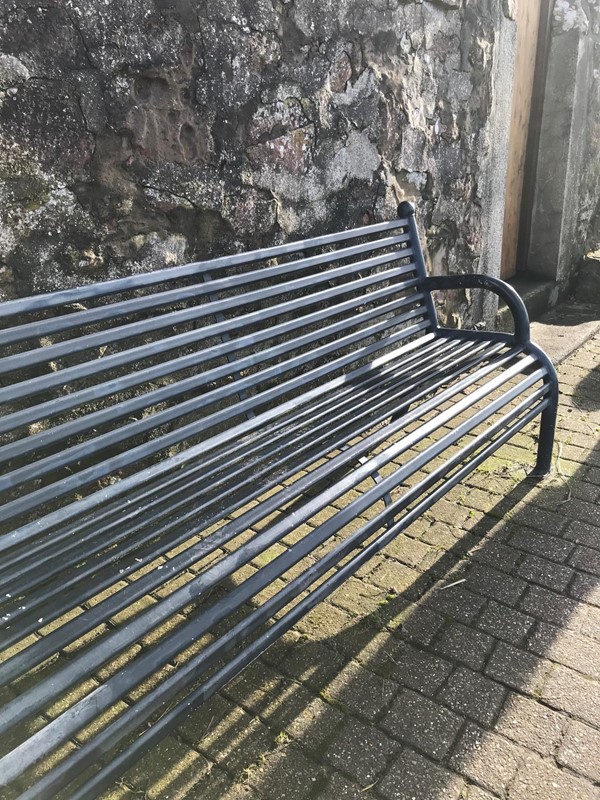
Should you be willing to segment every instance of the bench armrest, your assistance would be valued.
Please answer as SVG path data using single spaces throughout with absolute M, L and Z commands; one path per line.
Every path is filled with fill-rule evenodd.
M 520 296 L 509 284 L 497 278 L 481 274 L 459 274 L 447 276 L 431 276 L 424 279 L 422 283 L 422 288 L 427 291 L 438 290 L 474 288 L 482 288 L 492 291 L 505 301 L 512 314 L 514 322 L 514 336 L 517 341 L 523 343 L 528 343 L 530 339 L 530 328 L 527 310 Z

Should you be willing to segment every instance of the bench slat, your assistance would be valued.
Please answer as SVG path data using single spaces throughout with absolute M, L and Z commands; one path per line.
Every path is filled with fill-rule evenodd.
M 301 541 L 235 589 L 231 597 L 231 605 L 217 604 L 193 620 L 192 630 L 178 629 L 161 642 L 162 656 L 175 654 L 191 643 L 190 635 L 197 636 L 210 629 L 220 617 L 228 614 L 237 602 L 235 596 L 239 595 L 240 603 L 245 602 L 289 568 L 289 563 L 301 558 L 327 539 L 347 522 L 355 518 L 361 507 L 370 505 L 369 494 L 381 496 L 383 487 L 377 485 L 336 514 L 336 516 L 307 535 Z M 45 729 L 44 747 L 53 748 L 92 718 L 100 710 L 105 708 L 152 672 L 157 665 L 151 649 L 62 715 Z M 449 441 L 458 441 L 461 437 L 537 382 L 544 373 L 539 369 L 461 425 L 415 459 L 386 478 L 383 482 L 394 486 L 428 460 L 434 452 L 441 452 Z M 37 760 L 40 735 L 34 735 L 17 751 L 20 765 L 26 765 L 29 759 Z M 482 397 L 490 394 L 493 389 L 506 383 L 508 378 L 501 374 L 489 384 L 479 388 L 472 394 Z M 475 398 L 467 397 L 442 414 L 448 421 L 470 406 Z M 410 443 L 405 439 L 388 449 L 392 451 L 409 449 Z M 223 564 L 228 561 L 239 562 L 238 551 L 225 557 L 218 569 L 223 570 Z M 218 567 L 213 567 L 196 579 L 200 584 Z M 422 429 L 409 435 L 413 441 L 424 434 Z M 537 389 L 537 400 L 547 392 L 547 386 Z M 256 536 L 256 540 L 272 536 L 272 530 Z M 139 617 L 146 617 L 159 609 L 154 608 Z M 225 641 L 226 649 L 232 645 L 229 636 Z M 512 376 L 519 373 L 514 367 L 510 371 Z M 248 543 L 242 547 L 248 548 L 253 543 Z M 401 506 L 403 501 L 398 501 L 396 505 Z
M 231 375 L 265 363 L 331 336 L 355 330 L 359 326 L 388 314 L 388 326 L 424 316 L 421 293 L 392 300 L 374 309 L 357 313 L 352 318 L 329 324 L 285 342 L 269 346 L 187 378 L 178 380 L 98 411 L 92 412 L 38 433 L 30 435 L 25 443 L 16 442 L 0 447 L 0 464 L 30 452 L 40 452 L 50 444 L 99 427 L 104 423 L 131 416 L 135 412 L 154 407 L 178 396 L 205 387 Z M 106 440 L 112 448 L 118 442 L 138 435 L 138 431 L 157 426 L 213 403 L 219 391 L 221 397 L 240 393 L 240 385 L 253 386 L 259 376 L 253 375 L 219 389 L 207 392 L 196 399 L 179 404 L 145 419 L 95 437 L 77 447 L 62 451 L 56 467 L 79 460 L 79 453 L 91 452 L 89 448 L 101 450 Z M 25 468 L 36 476 L 52 469 L 52 461 L 47 468 L 43 458 Z M 18 476 L 14 471 L 10 485 L 17 485 L 16 480 L 27 481 L 27 472 L 22 473 L 25 477 Z M 301 326 L 299 323 L 283 326 L 280 334 Z M 403 289 L 415 288 L 415 279 L 402 283 Z M 293 362 L 289 362 L 288 370 L 297 367 L 302 361 L 296 357 Z M 339 343 L 348 340 L 347 336 L 335 342 L 328 352 L 339 348 Z M 286 374 L 285 361 L 283 366 L 278 365 L 279 374 Z M 370 336 L 372 328 L 365 328 L 363 338 Z M 213 360 L 210 356 L 197 358 L 197 362 Z M 408 312 L 398 313 L 407 306 L 415 306 Z M 309 358 L 310 351 L 306 351 L 306 362 L 318 357 Z M 352 343 L 361 340 L 352 333 Z M 46 418 L 41 407 L 37 414 L 42 414 L 39 418 Z M 0 478 L 0 493 L 5 484 Z M 396 294 L 393 290 L 387 290 L 386 295 Z M 225 353 L 233 349 L 223 346 Z
M 112 526 L 117 530 L 110 536 L 110 528 L 95 526 L 91 529 L 92 537 L 83 535 L 80 530 L 72 547 L 73 553 L 54 536 L 47 542 L 49 553 L 36 548 L 35 566 L 31 563 L 32 545 L 20 555 L 28 570 L 19 570 L 19 559 L 7 559 L 7 565 L 13 578 L 2 585 L 1 592 L 7 591 L 15 597 L 25 595 L 26 610 L 20 611 L 21 600 L 15 600 L 10 608 L 11 616 L 10 620 L 11 628 L 17 626 L 26 633 L 39 628 L 37 607 L 44 607 L 44 618 L 48 622 L 59 614 L 52 611 L 52 603 L 55 590 L 53 586 L 44 589 L 39 596 L 26 595 L 27 591 L 43 585 L 56 573 L 61 574 L 59 599 L 62 604 L 66 601 L 65 592 L 69 585 L 66 573 L 69 565 L 78 565 L 91 546 L 99 553 L 96 564 L 78 566 L 72 578 L 85 583 L 86 598 L 107 587 L 103 584 L 99 585 L 91 579 L 97 564 L 105 566 L 106 562 L 119 561 L 119 575 L 124 577 L 185 541 L 204 526 L 208 527 L 231 509 L 242 506 L 310 464 L 314 459 L 322 456 L 331 448 L 370 424 L 378 423 L 389 413 L 390 403 L 397 402 L 398 393 L 407 395 L 401 392 L 402 382 L 389 384 L 387 396 L 377 402 L 376 386 L 371 383 L 369 394 L 362 404 L 362 414 L 357 392 L 350 402 L 350 407 L 346 412 L 352 419 L 345 419 L 345 425 L 339 425 L 338 441 L 333 441 L 332 419 L 330 415 L 323 421 L 319 421 L 317 413 L 312 417 L 309 431 L 303 426 L 303 435 L 294 439 L 290 427 L 286 432 L 286 437 L 293 446 L 294 459 L 290 459 L 289 446 L 284 450 L 282 462 L 272 464 L 272 452 L 268 453 L 263 471 L 270 480 L 256 485 L 262 474 L 253 470 L 250 477 L 243 481 L 239 469 L 227 477 L 230 481 L 234 480 L 238 491 L 247 484 L 246 494 L 241 496 L 236 492 L 231 492 L 228 481 L 221 476 L 216 483 L 206 465 L 194 471 L 199 474 L 194 482 L 194 473 L 187 473 L 184 479 L 187 489 L 194 489 L 196 483 L 200 486 L 191 495 L 186 492 L 182 497 L 180 491 L 176 495 L 176 502 L 148 509 L 144 514 L 135 516 L 135 525 L 127 527 L 121 514 Z M 153 576 L 116 594 L 104 604 L 111 609 L 106 612 L 106 619 L 116 613 L 129 602 L 134 602 L 141 594 L 151 590 L 163 580 L 160 576 Z M 82 635 L 83 616 L 89 617 L 88 628 L 102 621 L 98 616 L 100 610 L 97 606 L 92 613 L 88 612 L 62 628 L 62 634 L 51 634 L 45 646 L 49 648 L 52 637 L 57 639 L 56 649 L 66 646 L 70 626 Z M 143 540 L 134 540 L 131 546 L 134 552 L 148 541 L 147 553 L 135 552 L 135 557 L 128 562 L 123 560 L 128 554 L 122 543 L 139 529 L 144 531 Z M 241 525 L 253 525 L 253 514 L 257 520 L 277 507 L 279 500 L 273 502 L 267 500 L 257 518 L 255 510 L 237 519 L 237 529 Z M 466 347 L 456 347 L 447 355 L 455 369 L 459 362 L 461 371 L 475 363 L 475 355 L 471 347 L 467 360 L 455 357 Z M 173 560 L 168 567 L 174 572 L 186 568 L 198 558 L 193 548 Z M 227 497 L 229 504 L 217 513 L 202 520 L 199 512 L 208 511 L 217 499 L 221 503 Z M 430 391 L 452 377 L 452 373 L 447 369 L 441 380 L 435 382 L 429 378 L 420 394 Z M 15 673 L 9 673 L 10 667 L 9 662 L 0 669 L 0 684 L 15 678 Z M 482 344 L 479 349 L 486 351 L 482 358 L 489 358 L 499 349 L 499 345 L 485 348 Z M 93 539 L 101 540 L 107 551 L 102 557 Z M 213 489 L 224 484 L 224 490 L 220 496 L 215 497 Z M 336 421 L 340 422 L 340 410 L 339 405 L 334 412 Z M 114 568 L 107 573 L 107 585 L 111 585 L 110 575 L 114 576 Z M 181 516 L 181 510 L 191 505 L 194 509 Z M 29 650 L 16 658 L 20 663 L 24 661 Z M 33 662 L 28 659 L 21 669 L 33 667 Z M 162 546 L 151 540 L 161 536 Z M 207 492 L 204 486 L 210 480 L 211 492 Z M 374 417 L 374 412 L 383 405 L 383 411 Z M 171 517 L 177 513 L 175 528 Z M 113 546 L 118 542 L 121 546 L 116 552 Z M 302 439 L 311 439 L 301 447 Z M 14 641 L 13 637 L 7 636 L 8 643 Z M 37 649 L 43 652 L 44 648 L 41 644 Z M 164 486 L 159 496 L 164 497 Z M 28 616 L 32 622 L 25 625 Z M 80 587 L 79 592 L 79 603 L 82 597 Z M 168 517 L 164 523 L 160 521 L 163 517 Z M 188 521 L 192 528 L 185 528 Z M 414 389 L 409 396 L 415 397 Z M 354 426 L 349 429 L 349 422 Z
M 420 416 L 439 407 L 444 401 L 454 398 L 463 390 L 503 366 L 500 373 L 476 388 L 466 396 L 384 449 L 382 453 L 373 455 L 316 497 L 308 499 L 294 514 L 271 526 L 220 559 L 189 583 L 129 622 L 128 626 L 112 632 L 53 676 L 52 686 L 35 687 L 7 704 L 0 713 L 0 734 L 26 717 L 42 709 L 44 705 L 57 697 L 77 680 L 90 674 L 131 642 L 145 636 L 155 627 L 259 554 L 281 540 L 313 515 L 366 478 L 376 469 L 393 460 L 446 423 L 472 408 L 475 403 L 535 365 L 535 357 L 522 356 L 518 347 L 517 352 L 513 351 L 494 360 L 421 404 L 418 410 Z M 406 423 L 400 419 L 360 440 L 330 461 L 315 469 L 307 482 L 314 483 L 344 464 L 353 462 L 393 435 L 394 430 L 401 430 Z M 336 526 L 329 521 L 321 527 L 326 539 L 385 494 L 388 484 L 397 486 L 406 476 L 400 467 L 381 482 L 359 496 L 338 513 Z M 508 402 L 544 377 L 543 370 L 537 370 L 523 380 L 519 386 L 508 391 L 502 403 Z M 213 547 L 221 545 L 227 532 L 227 524 L 210 537 Z M 293 485 L 281 491 L 280 504 L 288 502 L 297 490 Z M 437 446 L 444 450 L 447 442 L 457 441 L 463 434 L 460 427 Z M 479 413 L 484 419 L 496 411 L 497 401 Z M 474 415 L 464 426 L 479 424 L 478 416 Z M 236 530 L 236 520 L 228 525 Z M 196 619 L 195 634 L 200 635 Z M 416 456 L 415 465 L 422 466 Z
M 74 288 L 8 301 L 0 305 L 0 318 L 13 316 L 80 302 L 93 298 L 150 287 L 168 281 L 179 281 L 184 277 L 200 275 L 205 269 L 216 270 L 252 264 L 314 249 L 342 243 L 356 239 L 407 228 L 408 221 L 405 217 L 389 221 L 271 247 L 168 268 Z
M 414 253 L 410 248 L 394 253 L 388 253 L 360 262 L 356 262 L 329 270 L 290 280 L 280 284 L 270 284 L 265 287 L 209 303 L 205 303 L 176 311 L 170 311 L 157 315 L 66 340 L 62 342 L 28 350 L 16 355 L 8 356 L 0 360 L 0 374 L 4 374 L 63 357 L 126 340 L 152 332 L 164 330 L 178 324 L 194 322 L 204 318 L 300 290 L 309 289 L 316 285 L 358 273 L 365 269 L 385 265 L 410 258 Z M 202 288 L 208 287 L 209 283 L 202 283 Z M 386 277 L 382 272 L 380 279 Z

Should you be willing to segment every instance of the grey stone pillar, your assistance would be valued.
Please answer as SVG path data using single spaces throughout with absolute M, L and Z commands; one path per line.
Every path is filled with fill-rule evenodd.
M 556 286 L 551 301 L 556 302 L 581 256 L 584 243 L 578 233 L 578 222 L 581 180 L 586 167 L 584 158 L 586 137 L 589 89 L 592 78 L 592 42 L 587 33 L 578 27 L 567 31 L 555 31 L 550 44 L 533 202 L 528 260 L 529 270 L 555 282 Z

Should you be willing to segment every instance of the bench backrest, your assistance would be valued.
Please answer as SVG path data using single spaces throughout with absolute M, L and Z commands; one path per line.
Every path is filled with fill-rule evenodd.
M 430 298 L 418 290 L 424 266 L 412 216 L 350 231 L 9 302 L 0 305 L 2 330 L 0 448 L 2 517 L 8 529 L 21 524 L 21 530 L 1 537 L 0 550 L 21 542 L 41 525 L 49 525 L 84 511 L 167 469 L 172 469 L 224 442 L 234 440 L 291 409 L 299 392 L 324 392 L 332 382 L 351 380 L 357 370 L 376 369 L 390 350 L 428 333 L 435 324 Z

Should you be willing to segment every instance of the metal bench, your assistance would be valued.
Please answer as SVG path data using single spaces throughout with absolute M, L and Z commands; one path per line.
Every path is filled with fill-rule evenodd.
M 2 511 L 0 597 L 1 646 L 0 781 L 21 798 L 95 798 L 146 751 L 238 673 L 466 475 L 538 415 L 542 416 L 535 476 L 550 470 L 557 399 L 557 378 L 548 357 L 530 342 L 528 317 L 519 296 L 503 282 L 481 275 L 426 277 L 412 206 L 403 202 L 396 220 L 317 238 L 4 303 L 0 308 L 2 330 L 0 447 Z M 511 307 L 515 334 L 439 328 L 431 291 L 480 287 L 495 292 Z

